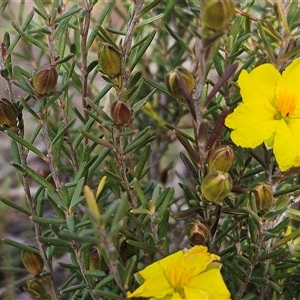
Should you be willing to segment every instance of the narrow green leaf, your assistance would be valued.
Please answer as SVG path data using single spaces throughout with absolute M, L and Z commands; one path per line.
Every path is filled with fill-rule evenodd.
M 106 298 L 105 299 L 123 300 L 125 299 L 124 297 L 120 296 L 119 295 L 112 292 L 110 292 L 103 290 L 94 289 L 94 294 L 98 296 L 102 296 Z
M 165 24 L 164 24 L 167 30 L 171 35 L 178 43 L 178 44 L 182 47 L 191 55 L 193 55 L 193 51 L 190 48 L 177 33 L 176 34 L 166 22 Z
M 27 215 L 27 216 L 31 216 L 31 213 L 27 210 L 13 201 L 10 200 L 6 198 L 2 197 L 0 197 L 0 201 L 13 208 L 20 212 L 21 212 Z
M 20 29 L 22 31 L 26 30 L 26 29 L 31 22 L 34 15 L 34 11 L 30 11 L 28 14 L 28 15 Z M 20 34 L 17 34 L 15 38 L 10 45 L 10 46 L 7 50 L 6 56 L 7 54 L 7 56 L 10 55 L 10 54 L 15 47 L 19 40 L 20 40 L 21 36 Z
M 115 42 L 106 31 L 102 26 L 99 26 L 98 29 L 99 29 L 98 34 L 102 41 L 106 42 L 107 43 L 112 47 L 118 52 L 120 51 L 118 46 Z
M 139 160 L 137 164 L 135 170 L 134 175 L 139 181 L 142 177 L 143 171 L 151 153 L 152 149 L 150 145 L 151 144 L 147 144 L 143 150 L 142 154 L 140 155 Z
M 144 7 L 139 14 L 139 17 L 141 17 L 148 12 L 153 8 L 159 4 L 162 0 L 155 0 L 151 2 Z
M 113 219 L 111 224 L 111 228 L 115 226 L 121 221 L 123 217 L 126 212 L 126 207 L 128 203 L 128 200 L 125 194 L 123 194 L 121 198 L 122 199 L 119 199 L 117 207 L 114 213 Z
M 112 4 L 113 3 L 109 2 L 108 3 L 105 7 L 101 12 L 88 38 L 87 43 L 87 49 L 89 49 L 93 43 L 96 37 L 99 30 L 100 25 L 102 24 L 105 18 L 110 10 L 112 6 Z
M 54 191 L 55 190 L 54 186 L 45 179 L 32 169 L 25 165 L 18 164 L 14 163 L 12 163 L 12 166 L 19 170 L 19 171 L 24 172 L 30 176 L 33 179 L 40 184 L 45 188 L 47 188 Z
M 115 151 L 115 147 L 111 144 L 105 140 L 102 139 L 97 137 L 90 133 L 86 131 L 82 130 L 79 131 L 82 133 L 82 134 L 96 143 L 104 147 L 112 150 Z
M 133 181 L 133 183 L 134 189 L 137 195 L 141 202 L 143 208 L 147 210 L 149 209 L 149 202 L 146 198 L 139 183 L 138 179 L 134 178 Z
M 128 244 L 138 248 L 141 249 L 146 250 L 148 252 L 156 253 L 157 248 L 146 243 L 140 242 L 139 242 L 132 240 L 128 239 L 127 242 Z
M 22 30 L 22 27 L 21 29 L 11 20 L 10 22 L 13 27 L 19 34 L 21 36 L 27 41 L 33 44 L 42 50 L 46 53 L 49 53 L 49 50 L 46 45 L 43 44 L 39 41 L 33 38 Z
M 134 268 L 136 265 L 137 261 L 137 257 L 138 256 L 134 255 L 132 257 L 127 260 L 126 265 L 126 271 L 124 281 L 124 285 L 127 286 L 128 286 L 130 279 L 131 279 Z
M 85 178 L 83 177 L 77 182 L 76 187 L 72 196 L 72 198 L 70 202 L 69 209 L 73 208 L 76 205 L 82 201 L 85 197 L 83 196 L 81 196 L 82 190 L 85 183 Z
M 74 5 L 74 6 L 66 11 L 67 12 L 57 18 L 55 21 L 55 23 L 60 23 L 63 19 L 67 18 L 70 19 L 70 17 L 71 17 L 83 9 L 79 7 L 76 6 L 78 5 Z
M 95 277 L 99 277 L 101 278 L 106 276 L 107 274 L 104 272 L 100 270 L 87 270 L 86 272 L 85 270 L 85 275 Z
M 45 16 L 45 21 L 48 17 L 48 15 L 46 10 L 44 6 L 44 1 L 40 0 L 34 0 L 35 6 L 36 4 L 37 10 L 38 10 L 42 13 L 41 14 Z
M 97 291 L 95 290 L 99 290 L 101 289 L 109 283 L 114 280 L 114 276 L 111 274 L 108 275 L 99 282 L 96 286 L 94 290 Z M 113 298 L 108 298 L 111 299 L 115 299 Z
M 46 159 L 44 154 L 32 144 L 27 141 L 19 136 L 13 132 L 9 130 L 6 130 L 7 135 L 9 136 L 17 142 L 21 144 L 26 148 L 29 150 L 30 150 L 43 160 L 45 161 Z
M 132 142 L 128 144 L 124 150 L 124 154 L 126 154 L 134 150 L 136 150 L 145 145 L 149 143 L 155 139 L 155 136 L 151 135 L 148 132 L 142 135 L 139 135 L 135 138 L 134 138 Z
M 65 247 L 70 249 L 72 248 L 71 243 L 72 242 L 63 239 L 50 237 L 38 237 L 39 240 L 43 243 L 50 245 L 61 247 Z
M 144 76 L 144 80 L 150 85 L 156 88 L 156 89 L 161 91 L 170 96 L 171 96 L 167 89 L 165 85 L 159 83 L 152 79 L 148 78 L 145 78 Z
M 158 219 L 162 218 L 165 213 L 165 212 L 169 207 L 169 206 L 174 194 L 174 189 L 169 187 L 167 195 L 165 196 L 163 200 L 159 201 L 156 202 L 156 203 L 158 206 L 159 207 L 157 217 Z
M 147 96 L 137 102 L 132 106 L 132 111 L 133 109 L 134 115 L 136 113 L 144 107 L 144 106 L 149 100 L 156 92 L 158 90 L 154 89 L 147 95 Z
M 142 22 L 139 23 L 137 27 L 136 25 L 136 28 L 140 28 L 146 25 L 148 25 L 164 17 L 164 14 L 159 14 L 156 16 L 154 16 L 142 21 Z
M 36 222 L 43 224 L 66 224 L 66 220 L 64 219 L 53 218 L 41 217 L 32 216 L 31 219 Z
M 22 243 L 17 242 L 10 239 L 5 238 L 1 240 L 3 241 L 3 242 L 12 246 L 21 250 L 23 250 L 37 254 L 40 254 L 40 251 L 37 249 L 26 245 Z
M 148 48 L 156 34 L 156 30 L 153 30 L 152 32 L 147 35 L 147 38 L 137 53 L 130 65 L 130 70 L 132 71 L 140 60 L 141 58 L 144 54 Z
M 59 131 L 55 137 L 52 141 L 51 144 L 54 145 L 66 132 L 76 121 L 76 119 L 74 119 L 67 124 L 62 127 Z

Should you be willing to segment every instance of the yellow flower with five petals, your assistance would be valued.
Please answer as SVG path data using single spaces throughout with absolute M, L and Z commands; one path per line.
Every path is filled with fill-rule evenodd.
M 202 246 L 196 246 L 186 251 L 179 251 L 155 262 L 136 274 L 137 282 L 143 282 L 141 286 L 136 289 L 133 293 L 127 292 L 127 298 L 140 297 L 147 297 L 152 299 L 171 300 L 184 299 L 188 300 L 197 299 L 197 300 L 204 299 L 230 299 L 230 294 L 224 282 L 220 272 L 219 256 L 209 253 L 206 247 Z
M 271 64 L 264 64 L 257 67 L 249 73 L 245 70 L 242 71 L 238 79 L 238 83 L 243 102 L 225 119 L 225 125 L 233 130 L 231 133 L 231 138 L 236 145 L 247 148 L 255 148 L 264 142 L 268 148 L 272 148 L 277 162 L 280 169 L 284 171 L 292 167 L 300 166 L 300 58 L 296 58 L 285 70 L 282 74 Z

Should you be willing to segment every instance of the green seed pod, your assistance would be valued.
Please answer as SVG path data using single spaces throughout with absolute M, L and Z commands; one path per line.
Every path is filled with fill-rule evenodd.
M 47 95 L 53 92 L 54 91 L 57 83 L 58 78 L 58 74 L 55 65 L 51 64 L 49 64 L 42 67 L 42 68 L 37 71 L 32 81 L 32 85 L 36 92 L 38 96 L 42 96 Z
M 132 117 L 132 111 L 129 105 L 124 101 L 117 101 L 113 103 L 111 107 L 111 115 L 113 119 L 116 123 L 120 125 L 124 125 L 128 123 Z
M 103 74 L 107 75 L 109 78 L 113 79 L 117 77 L 120 73 L 121 69 L 121 58 L 120 53 L 113 48 L 113 47 L 106 43 L 103 44 L 102 43 L 98 51 L 98 60 L 99 68 Z
M 24 250 L 22 250 L 21 255 L 22 261 L 27 270 L 31 273 L 35 275 L 40 274 L 43 270 L 44 266 L 44 262 L 41 256 L 41 255 L 31 252 Z
M 165 79 L 165 83 L 168 90 L 170 94 L 179 100 L 183 102 L 185 102 L 185 100 L 181 90 L 178 83 L 178 76 L 181 76 L 190 94 L 192 94 L 193 91 L 195 87 L 195 79 L 193 75 L 186 68 L 182 67 L 178 67 L 172 71 L 168 73 Z
M 267 182 L 263 182 L 255 187 L 252 191 L 255 197 L 257 209 L 260 213 L 261 212 L 269 211 L 272 206 L 274 201 L 273 194 L 273 190 L 271 185 Z
M 209 228 L 203 218 L 199 216 L 200 217 L 190 219 L 186 225 L 186 231 L 188 238 L 192 245 L 204 245 L 207 241 L 208 236 L 209 232 Z
M 233 0 L 203 0 L 202 2 L 201 19 L 203 25 L 207 28 L 216 31 L 221 31 L 225 29 L 229 24 L 229 23 L 233 16 L 234 12 L 234 5 L 232 1 Z
M 208 171 L 210 172 L 215 171 L 219 171 L 228 172 L 232 165 L 234 160 L 234 153 L 232 147 L 228 145 L 221 145 L 211 150 L 208 157 Z
M 204 179 L 201 185 L 201 191 L 203 195 L 208 201 L 222 205 L 222 202 L 225 197 L 231 192 L 232 186 L 232 180 L 229 174 L 224 172 L 218 171 L 215 171 L 208 173 Z
M 11 103 L 8 99 L 4 98 L 1 98 L 0 101 L 0 126 L 1 124 L 4 128 L 8 128 L 16 132 L 18 131 L 17 122 L 19 113 L 15 105 L 16 104 Z

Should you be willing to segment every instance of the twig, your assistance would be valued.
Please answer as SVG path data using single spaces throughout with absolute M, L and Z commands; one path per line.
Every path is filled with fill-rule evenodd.
M 58 300 L 60 297 L 58 291 L 54 282 L 53 272 L 53 268 L 51 262 L 47 259 L 46 249 L 45 245 L 39 241 L 39 237 L 40 237 L 42 233 L 41 231 L 41 227 L 40 223 L 33 221 L 36 238 L 39 250 L 40 250 L 40 254 L 44 262 L 46 271 L 50 274 L 49 279 L 50 286 L 54 299 Z M 27 173 L 22 173 L 22 183 L 29 209 L 30 209 L 31 216 L 37 216 L 36 207 L 31 194 L 30 187 L 30 179 Z M 22 165 L 27 165 L 27 152 L 22 144 L 17 143 L 18 151 L 20 156 L 20 160 Z M 7 89 L 11 103 L 17 103 L 14 93 L 11 81 L 9 78 L 6 78 L 7 85 Z M 5 68 L 4 62 L 4 58 L 1 53 L 0 58 L 0 69 Z M 18 135 L 22 138 L 24 138 L 24 130 L 23 125 L 18 132 Z M 19 116 L 19 121 L 23 123 L 22 116 L 23 115 Z

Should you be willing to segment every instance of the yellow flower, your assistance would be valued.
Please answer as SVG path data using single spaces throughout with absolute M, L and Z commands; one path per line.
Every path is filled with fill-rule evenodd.
M 300 166 L 300 78 L 299 74 L 300 70 L 300 58 L 296 58 L 281 75 L 272 64 L 264 64 L 259 66 L 249 73 L 243 69 L 240 75 L 238 81 L 241 91 L 240 91 L 243 101 L 225 120 L 225 125 L 233 130 L 231 134 L 231 138 L 236 145 L 248 148 L 254 148 L 265 142 L 266 146 L 273 149 L 274 154 L 280 169 L 284 171 L 294 166 Z
M 224 282 L 220 272 L 220 263 L 214 261 L 219 261 L 219 256 L 207 252 L 207 248 L 203 246 L 196 246 L 186 251 L 179 251 L 156 262 L 150 265 L 143 270 L 137 273 L 137 279 L 145 282 L 132 293 L 128 291 L 127 298 L 140 297 L 148 297 L 152 299 L 160 299 L 167 300 L 184 299 L 188 300 L 197 299 L 197 300 L 204 299 L 230 299 L 230 294 Z

